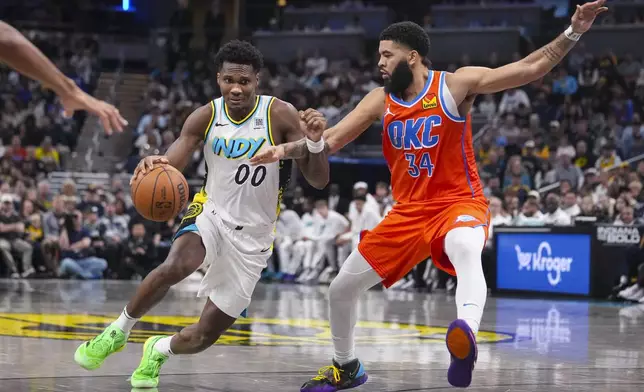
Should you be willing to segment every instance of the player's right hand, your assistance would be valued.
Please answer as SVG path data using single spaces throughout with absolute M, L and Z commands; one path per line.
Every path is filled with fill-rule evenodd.
M 607 0 L 597 0 L 595 1 L 589 2 L 582 5 L 577 5 L 576 10 L 571 21 L 573 32 L 581 34 L 589 30 L 598 15 L 609 10 L 604 6 Z
M 166 156 L 152 155 L 154 156 L 149 156 L 142 159 L 137 166 L 130 181 L 130 185 L 136 180 L 137 180 L 139 176 L 143 177 L 146 173 L 154 168 L 158 164 L 169 164 L 169 161 Z
M 300 126 L 302 131 L 309 140 L 316 142 L 321 140 L 323 133 L 327 126 L 327 122 L 323 115 L 318 111 L 310 108 L 305 111 L 299 111 L 300 119 Z
M 254 166 L 263 164 L 267 164 L 271 163 L 276 162 L 284 158 L 285 154 L 284 145 L 278 145 L 276 146 L 270 146 L 263 149 L 259 151 L 259 153 L 250 159 L 250 163 Z

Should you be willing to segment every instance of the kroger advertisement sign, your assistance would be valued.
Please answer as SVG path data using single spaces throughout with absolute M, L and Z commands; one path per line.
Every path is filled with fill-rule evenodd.
M 588 295 L 590 290 L 590 256 L 591 236 L 586 234 L 506 233 L 497 233 L 497 288 L 501 289 Z

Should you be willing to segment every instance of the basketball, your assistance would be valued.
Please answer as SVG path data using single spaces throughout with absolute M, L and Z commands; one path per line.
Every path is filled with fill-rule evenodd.
M 150 221 L 164 222 L 176 217 L 186 206 L 189 198 L 189 188 L 186 180 L 182 173 L 172 166 L 164 164 L 162 165 L 157 165 L 143 176 L 132 182 L 131 187 L 131 194 L 134 205 L 138 213 Z

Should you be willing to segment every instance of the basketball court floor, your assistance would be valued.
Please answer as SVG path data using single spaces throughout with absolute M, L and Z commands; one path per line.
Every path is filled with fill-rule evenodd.
M 506 298 L 488 299 L 479 340 L 479 360 L 470 391 L 525 392 L 575 391 L 644 391 L 644 306 L 616 306 L 604 303 Z M 76 366 L 72 355 L 80 341 L 96 334 L 119 313 L 136 287 L 137 282 L 81 281 L 6 281 L 0 281 L 0 392 L 43 391 L 130 391 L 128 377 L 139 361 L 143 342 L 149 335 L 170 334 L 198 319 L 204 300 L 195 298 L 196 283 L 182 283 L 135 328 L 124 351 L 109 358 L 102 368 L 91 373 Z M 329 365 L 332 352 L 325 299 L 326 287 L 259 285 L 247 319 L 240 320 L 212 349 L 198 355 L 173 357 L 164 365 L 159 391 L 218 391 L 222 392 L 295 391 L 322 366 Z M 355 391 L 378 392 L 451 391 L 445 378 L 449 359 L 443 340 L 446 327 L 455 315 L 453 298 L 442 294 L 370 291 L 360 303 L 357 351 L 371 376 L 369 382 Z

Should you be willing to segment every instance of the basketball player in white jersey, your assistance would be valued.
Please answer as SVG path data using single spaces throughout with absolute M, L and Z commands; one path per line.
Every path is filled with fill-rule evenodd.
M 146 342 L 140 366 L 132 375 L 131 383 L 134 388 L 157 387 L 160 367 L 171 355 L 199 353 L 214 344 L 222 333 L 228 329 L 249 305 L 252 293 L 271 254 L 281 195 L 288 181 L 291 161 L 275 162 L 267 165 L 251 166 L 249 160 L 264 146 L 296 141 L 306 136 L 311 149 L 310 158 L 296 162 L 309 183 L 317 188 L 323 189 L 329 181 L 329 165 L 321 136 L 326 124 L 321 114 L 308 115 L 302 120 L 293 106 L 273 97 L 257 95 L 258 73 L 263 65 L 261 53 L 249 43 L 233 40 L 222 47 L 216 57 L 217 79 L 223 96 L 196 110 L 188 117 L 179 137 L 165 155 L 145 158 L 138 166 L 133 178 L 143 175 L 156 164 L 169 164 L 183 171 L 196 149 L 203 145 L 207 171 L 204 188 L 195 196 L 183 220 L 166 261 L 147 276 L 119 318 L 95 338 L 81 345 L 75 355 L 75 362 L 89 370 L 98 368 L 109 354 L 122 350 L 134 323 L 164 297 L 170 287 L 187 277 L 205 261 L 208 266 L 198 295 L 208 298 L 199 321 L 171 337 L 153 336 Z
M 85 110 L 99 117 L 105 131 L 109 135 L 115 130 L 121 133 L 127 122 L 114 106 L 108 103 L 94 98 L 83 91 L 69 78 L 64 75 L 43 53 L 18 31 L 7 23 L 0 21 L 0 63 L 4 63 L 19 72 L 41 83 L 44 87 L 52 90 L 58 95 L 65 110 L 64 114 L 69 117 L 77 110 Z

